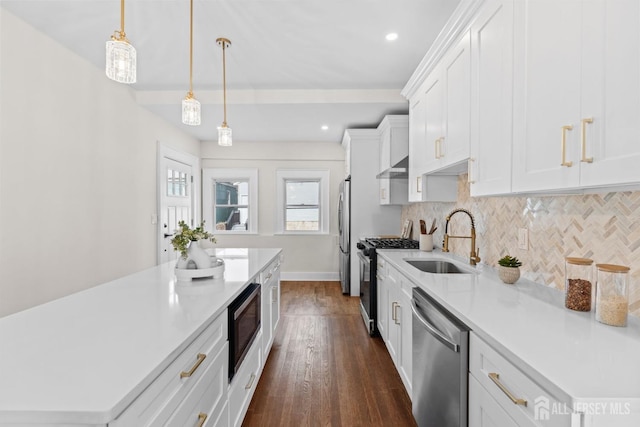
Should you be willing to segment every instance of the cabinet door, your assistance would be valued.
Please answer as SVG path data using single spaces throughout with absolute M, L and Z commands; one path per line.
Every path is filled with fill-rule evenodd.
M 514 3 L 514 108 L 513 191 L 518 192 L 577 187 L 579 183 L 579 149 L 580 87 L 581 3 L 574 0 L 522 0 Z M 562 136 L 564 132 L 566 141 L 565 152 L 565 166 L 562 166 Z
M 271 316 L 271 297 L 270 299 L 272 284 L 272 276 L 270 272 L 262 284 L 261 295 L 261 321 L 263 354 L 268 354 L 272 343 Z
M 443 111 L 443 103 L 444 83 L 442 77 L 441 69 L 437 66 L 426 80 L 423 97 L 424 106 L 425 140 L 425 173 L 439 169 L 442 163 L 441 159 L 442 155 L 442 142 L 444 138 Z
M 470 60 L 470 38 L 468 32 L 455 48 L 451 49 L 443 59 L 442 67 L 443 79 L 445 84 L 443 104 L 444 108 L 444 131 L 439 150 L 443 162 L 442 166 L 447 166 L 465 160 L 469 157 L 470 139 L 470 110 L 471 90 L 470 81 L 471 77 Z
M 388 307 L 389 301 L 388 288 L 386 278 L 383 273 L 377 276 L 377 296 L 378 330 L 383 341 L 386 342 L 388 337 L 387 332 L 388 319 L 389 311 Z
M 398 306 L 400 302 L 399 300 L 400 294 L 399 285 L 393 277 L 390 274 L 387 279 L 388 285 L 388 308 L 389 310 L 387 320 L 387 338 L 386 342 L 388 350 L 396 368 L 396 369 L 400 369 L 399 363 L 400 345 L 400 330 L 399 326 L 400 322 Z
M 400 375 L 409 396 L 412 396 L 412 337 L 412 321 L 411 298 L 407 296 L 405 292 L 400 290 L 398 316 L 400 320 L 400 362 Z
M 426 156 L 425 121 L 424 104 L 421 89 L 410 102 L 409 125 L 409 146 L 408 189 L 408 202 L 418 202 L 422 201 L 422 175 L 426 170 Z
M 469 427 L 498 427 L 513 426 L 517 425 L 513 419 L 509 417 L 506 412 L 478 382 L 472 375 L 469 375 L 469 403 L 468 401 L 469 410 L 468 414 L 469 420 Z
M 640 181 L 638 166 L 640 162 L 640 3 L 636 0 L 597 1 L 584 2 L 584 19 L 582 54 L 582 108 L 577 132 L 584 141 L 584 152 L 580 141 L 581 152 L 577 158 L 580 162 L 580 186 L 592 186 L 622 184 Z M 581 123 L 586 119 L 593 119 L 592 123 Z M 583 161 L 592 158 L 592 163 Z
M 513 0 L 491 0 L 483 8 L 471 29 L 472 74 L 471 157 L 468 170 L 471 196 L 478 196 L 509 193 L 511 188 L 512 118 L 513 72 Z
M 386 205 L 390 204 L 390 180 L 388 179 L 378 179 L 379 187 L 379 203 L 382 205 Z
M 275 338 L 277 327 L 279 323 L 280 315 L 280 272 L 279 267 L 274 273 L 274 278 L 273 283 L 271 287 L 271 302 L 270 309 L 271 313 L 270 317 L 271 323 L 271 342 Z M 268 354 L 269 353 L 265 354 L 265 359 Z
M 392 131 L 390 126 L 385 128 L 381 135 L 379 146 L 380 154 L 380 164 L 379 171 L 381 172 L 391 167 L 391 133 Z

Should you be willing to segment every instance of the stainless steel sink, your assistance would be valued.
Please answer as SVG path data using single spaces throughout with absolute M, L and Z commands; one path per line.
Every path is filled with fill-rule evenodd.
M 407 263 L 421 271 L 430 273 L 441 274 L 470 274 L 470 272 L 459 268 L 458 266 L 450 262 L 442 260 L 420 260 L 404 259 Z

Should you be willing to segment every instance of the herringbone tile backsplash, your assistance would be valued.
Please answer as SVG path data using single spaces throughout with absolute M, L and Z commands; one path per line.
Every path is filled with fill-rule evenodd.
M 401 219 L 410 219 L 414 221 L 413 238 L 418 239 L 419 228 L 415 226 L 421 218 L 429 224 L 436 217 L 438 228 L 434 236 L 434 243 L 441 248 L 445 226 L 445 218 L 454 208 L 466 208 L 473 214 L 476 220 L 477 242 L 483 263 L 496 267 L 498 260 L 507 253 L 520 259 L 524 263 L 521 268 L 522 276 L 530 280 L 563 290 L 564 274 L 564 258 L 568 256 L 591 258 L 596 263 L 609 263 L 630 266 L 630 313 L 640 317 L 640 192 L 622 192 L 568 196 L 470 197 L 467 176 L 463 175 L 458 178 L 458 203 L 416 203 L 404 206 Z M 469 235 L 469 221 L 465 214 L 457 214 L 451 219 L 452 234 Z M 468 256 L 470 248 L 469 240 L 450 240 L 450 250 L 458 255 Z M 529 247 L 527 251 L 518 249 L 518 228 L 527 228 L 529 232 Z

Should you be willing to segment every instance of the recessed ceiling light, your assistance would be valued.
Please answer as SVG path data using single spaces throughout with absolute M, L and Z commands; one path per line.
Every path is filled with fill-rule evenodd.
M 396 33 L 390 33 L 385 36 L 385 37 L 387 41 L 393 41 L 397 39 L 398 38 L 398 34 Z
M 322 125 L 321 128 L 323 131 L 326 131 L 330 128 L 326 125 Z

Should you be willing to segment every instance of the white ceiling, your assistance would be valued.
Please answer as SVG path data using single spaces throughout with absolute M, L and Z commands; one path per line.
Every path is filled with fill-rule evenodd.
M 217 139 L 216 127 L 222 122 L 222 51 L 215 41 L 220 36 L 231 40 L 232 46 L 227 49 L 227 122 L 233 130 L 235 141 L 340 141 L 345 128 L 376 126 L 385 114 L 407 112 L 407 103 L 400 92 L 460 0 L 194 0 L 194 60 L 193 83 L 195 97 L 203 104 L 202 126 L 192 127 L 181 124 L 181 101 L 188 91 L 189 75 L 189 0 L 127 0 L 125 6 L 125 30 L 138 55 L 137 83 L 132 86 L 141 105 L 201 140 Z M 105 42 L 120 25 L 120 1 L 114 0 L 0 0 L 2 6 L 97 66 L 104 69 Z M 398 39 L 392 43 L 384 39 L 388 32 L 398 32 Z M 330 126 L 327 131 L 320 130 L 322 125 Z

